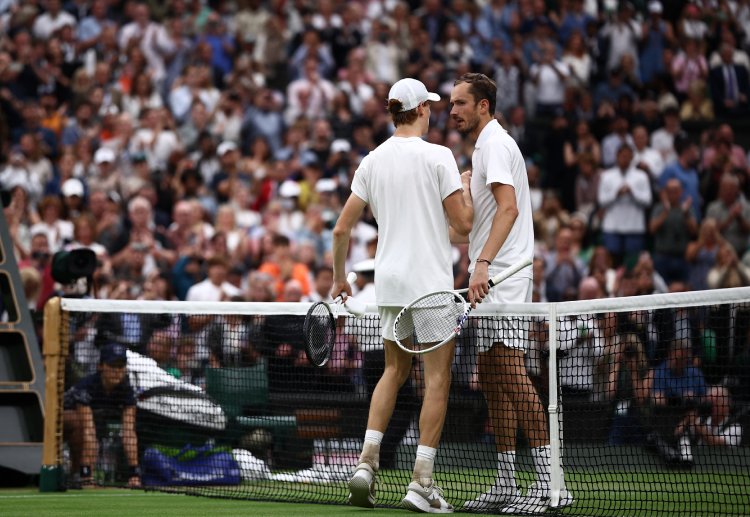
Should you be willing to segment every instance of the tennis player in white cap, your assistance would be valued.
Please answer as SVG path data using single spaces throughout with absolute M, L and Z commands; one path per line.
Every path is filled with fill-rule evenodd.
M 408 78 L 396 82 L 390 89 L 387 108 L 396 127 L 394 135 L 366 156 L 355 172 L 350 195 L 333 231 L 334 277 L 333 298 L 343 291 L 351 295 L 351 288 L 346 280 L 345 263 L 351 231 L 368 204 L 378 223 L 378 243 L 375 258 L 375 289 L 384 342 L 385 368 L 372 396 L 363 448 L 355 471 L 349 482 L 351 505 L 373 508 L 375 502 L 375 478 L 379 467 L 380 445 L 393 412 L 398 392 L 410 375 L 413 356 L 400 349 L 394 342 L 393 323 L 401 308 L 417 297 L 433 291 L 453 288 L 450 230 L 468 236 L 473 216 L 468 174 L 461 175 L 449 148 L 425 142 L 422 138 L 429 129 L 430 102 L 439 100 L 439 96 L 428 91 L 421 81 Z M 446 414 L 455 344 L 450 344 L 424 356 L 425 388 L 419 423 L 420 435 L 412 479 L 402 503 L 405 508 L 424 513 L 451 513 L 453 509 L 432 480 L 434 460 Z

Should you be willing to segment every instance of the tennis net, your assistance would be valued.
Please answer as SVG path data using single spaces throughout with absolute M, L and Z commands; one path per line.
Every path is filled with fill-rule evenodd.
M 320 370 L 306 362 L 301 331 L 309 304 L 199 303 L 55 299 L 46 308 L 44 353 L 47 367 L 47 415 L 43 472 L 54 472 L 61 485 L 88 472 L 80 469 L 90 463 L 93 482 L 103 485 L 126 485 L 137 461 L 146 488 L 228 498 L 347 504 L 347 481 L 358 458 L 367 421 L 369 398 L 384 366 L 378 316 L 371 312 L 361 319 L 345 314 L 338 319 L 337 344 L 328 363 Z M 552 502 L 567 491 L 575 501 L 558 512 L 577 515 L 742 514 L 750 507 L 750 452 L 747 427 L 750 398 L 750 289 L 720 290 L 550 304 L 486 305 L 475 309 L 457 343 L 448 413 L 437 458 L 435 479 L 457 510 L 491 487 L 497 475 L 497 421 L 489 418 L 486 400 L 477 379 L 477 342 L 520 339 L 529 343 L 524 365 L 542 403 L 550 444 Z M 409 483 L 418 439 L 417 422 L 423 384 L 420 358 L 415 356 L 413 371 L 401 392 L 381 449 L 377 505 L 398 506 Z M 81 398 L 80 386 L 91 386 L 91 374 L 103 370 L 101 349 L 114 342 L 127 348 L 127 375 L 135 397 L 104 392 Z M 535 481 L 525 424 L 531 417 L 517 405 L 516 480 L 523 493 Z M 135 403 L 134 435 L 121 415 Z M 92 407 L 92 422 L 81 420 L 80 405 Z

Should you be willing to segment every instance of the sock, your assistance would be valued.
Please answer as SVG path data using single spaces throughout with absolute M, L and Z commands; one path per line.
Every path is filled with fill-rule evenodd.
M 507 486 L 515 489 L 517 487 L 515 477 L 515 467 L 516 451 L 508 451 L 497 453 L 498 465 L 498 470 L 496 484 L 500 486 Z
M 384 434 L 384 433 L 374 430 L 368 429 L 365 434 L 362 452 L 359 459 L 359 463 L 368 463 L 376 472 L 379 467 L 379 461 L 380 447 Z
M 418 445 L 412 479 L 413 480 L 419 483 L 424 487 L 429 487 L 432 483 L 432 476 L 434 465 L 434 460 L 438 449 L 422 445 Z
M 531 449 L 534 466 L 540 486 L 549 488 L 551 481 L 550 450 L 550 445 L 545 445 L 547 446 L 537 447 Z

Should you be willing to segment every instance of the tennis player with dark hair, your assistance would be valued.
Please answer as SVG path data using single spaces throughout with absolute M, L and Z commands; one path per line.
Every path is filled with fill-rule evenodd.
M 451 116 L 458 130 L 475 142 L 472 162 L 471 193 L 474 205 L 474 222 L 469 238 L 470 277 L 468 297 L 470 302 L 509 303 L 531 302 L 533 286 L 531 266 L 504 281 L 502 286 L 490 291 L 487 280 L 521 259 L 533 259 L 534 239 L 531 204 L 525 161 L 516 143 L 494 118 L 497 88 L 494 82 L 483 74 L 467 73 L 456 80 L 451 95 Z M 541 513 L 549 508 L 551 476 L 549 434 L 542 404 L 525 368 L 524 357 L 528 339 L 527 330 L 520 322 L 497 318 L 493 328 L 478 336 L 478 371 L 480 384 L 488 406 L 498 457 L 498 471 L 494 486 L 474 500 L 465 503 L 464 509 L 475 511 L 499 510 L 503 513 Z M 516 432 L 519 424 L 524 431 L 530 444 L 537 478 L 525 495 L 521 495 L 515 480 Z M 565 506 L 573 501 L 565 490 L 560 499 Z M 461 241 L 460 236 L 452 236 L 453 241 Z
M 439 100 L 439 95 L 429 92 L 421 82 L 413 79 L 402 79 L 393 85 L 389 93 L 388 108 L 396 127 L 394 135 L 364 158 L 355 173 L 349 197 L 333 231 L 334 277 L 333 298 L 343 291 L 351 295 L 351 287 L 346 280 L 345 264 L 351 231 L 368 204 L 378 223 L 378 243 L 375 258 L 375 289 L 384 342 L 385 368 L 371 398 L 367 428 L 358 466 L 349 482 L 351 505 L 373 508 L 375 502 L 374 482 L 379 467 L 380 445 L 394 410 L 397 394 L 410 375 L 413 356 L 400 349 L 394 342 L 393 323 L 401 308 L 417 297 L 436 290 L 453 289 L 453 281 L 450 233 L 468 236 L 473 216 L 468 174 L 460 175 L 454 157 L 448 148 L 428 143 L 421 138 L 429 129 L 430 102 Z M 454 342 L 424 356 L 425 387 L 419 423 L 420 435 L 412 479 L 402 505 L 413 511 L 432 513 L 449 513 L 454 511 L 432 479 L 434 461 L 446 414 L 454 349 Z

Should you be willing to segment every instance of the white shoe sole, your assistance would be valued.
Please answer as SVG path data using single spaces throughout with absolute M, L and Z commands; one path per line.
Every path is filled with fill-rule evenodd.
M 565 492 L 561 491 L 560 498 L 558 505 L 551 508 L 557 509 L 561 509 L 569 506 L 574 504 L 575 500 L 573 496 L 567 490 L 563 491 Z
M 490 501 L 482 501 L 476 500 L 466 501 L 460 509 L 471 512 L 479 512 L 496 511 L 510 504 L 518 494 L 514 495 L 509 495 L 506 497 L 497 497 L 496 500 Z
M 453 508 L 436 508 L 430 505 L 429 502 L 419 495 L 410 491 L 407 494 L 402 501 L 402 507 L 413 512 L 428 513 L 441 513 L 439 514 L 453 513 Z
M 500 514 L 537 515 L 545 513 L 550 507 L 547 502 L 539 502 L 523 501 L 509 504 L 501 509 Z
M 375 504 L 375 498 L 371 493 L 370 488 L 370 484 L 364 477 L 355 475 L 349 481 L 348 485 L 350 492 L 349 501 L 351 505 L 366 508 L 374 508 Z

